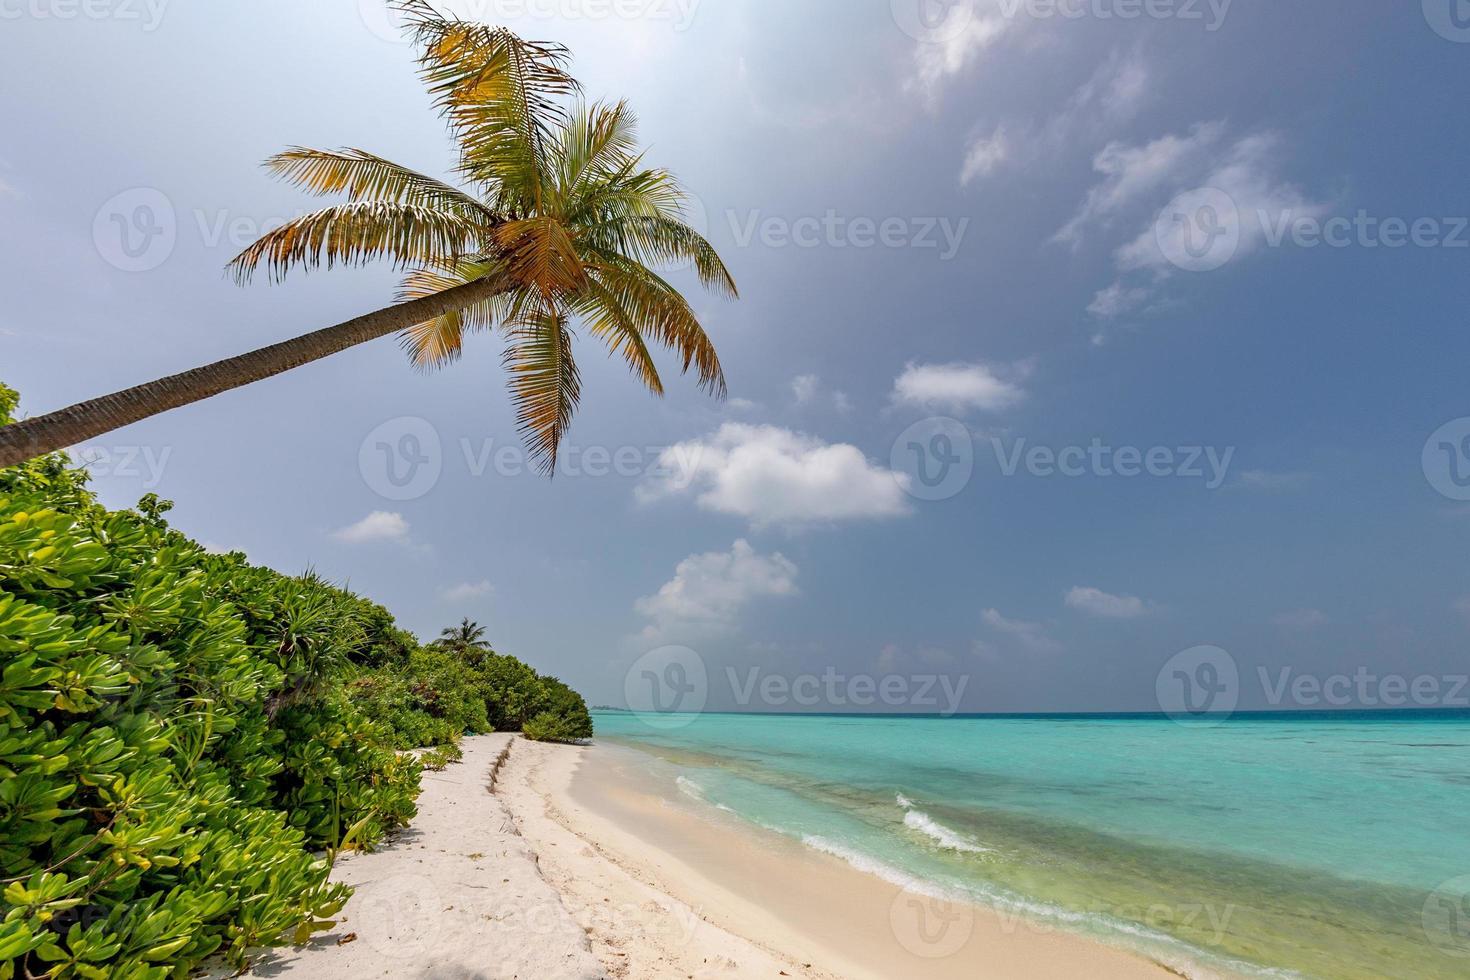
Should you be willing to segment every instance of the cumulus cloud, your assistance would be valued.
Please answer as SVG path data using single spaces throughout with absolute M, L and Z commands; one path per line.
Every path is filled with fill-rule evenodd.
M 984 610 L 982 618 L 986 625 L 997 632 L 1011 636 L 1021 643 L 1026 648 L 1035 652 L 1054 652 L 1060 648 L 1059 644 L 1049 636 L 1044 626 L 1037 623 L 1007 618 L 994 608 Z
M 356 544 L 388 541 L 402 543 L 408 540 L 409 524 L 401 514 L 394 512 L 374 511 L 358 522 L 335 531 L 333 537 L 342 542 Z
M 892 518 L 909 513 L 905 490 L 909 477 L 871 463 L 858 448 L 847 444 L 827 444 L 813 437 L 775 426 L 726 423 L 711 435 L 672 446 L 663 452 L 656 474 L 638 488 L 639 499 L 645 502 L 694 492 L 700 508 L 744 518 L 756 527 L 779 526 L 791 528 L 850 520 Z
M 640 598 L 635 603 L 635 611 L 649 620 L 640 638 L 657 643 L 686 642 L 732 631 L 746 606 L 758 599 L 797 595 L 797 566 L 778 552 L 767 555 L 756 552 L 746 540 L 736 540 L 729 552 L 714 552 L 692 555 L 679 563 L 672 578 L 653 595 Z
M 1068 607 L 1100 617 L 1118 619 L 1129 619 L 1141 617 L 1148 611 L 1148 604 L 1142 599 L 1134 596 L 1114 595 L 1093 587 L 1079 587 L 1072 588 L 1066 595 L 1065 602 Z
M 493 595 L 494 586 L 487 579 L 476 582 L 468 582 L 459 584 L 444 590 L 443 595 L 444 600 L 450 602 L 464 602 Z
M 895 381 L 892 398 L 895 403 L 960 412 L 970 409 L 996 411 L 1013 406 L 1024 399 L 1025 391 L 1020 383 L 1030 371 L 1024 364 L 1005 368 L 979 362 L 970 363 L 922 364 L 910 362 Z

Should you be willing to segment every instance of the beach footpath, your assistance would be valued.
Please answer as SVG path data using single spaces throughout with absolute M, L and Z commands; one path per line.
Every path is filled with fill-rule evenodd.
M 318 934 L 308 945 L 265 952 L 256 959 L 248 976 L 313 980 L 354 980 L 366 977 L 422 978 L 428 980 L 499 980 L 503 978 L 589 980 L 606 976 L 584 931 L 540 872 L 535 855 L 499 799 L 490 792 L 491 771 L 519 735 L 495 734 L 464 739 L 462 761 L 439 772 L 424 772 L 417 814 L 410 827 L 372 853 L 343 855 L 336 864 L 332 879 L 354 886 L 355 893 L 338 917 L 338 926 Z

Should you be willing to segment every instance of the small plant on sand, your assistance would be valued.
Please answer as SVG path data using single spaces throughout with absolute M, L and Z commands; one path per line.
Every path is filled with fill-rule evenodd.
M 442 771 L 450 765 L 461 761 L 463 757 L 463 752 L 456 740 L 427 750 L 419 754 L 419 761 L 425 770 L 437 772 Z

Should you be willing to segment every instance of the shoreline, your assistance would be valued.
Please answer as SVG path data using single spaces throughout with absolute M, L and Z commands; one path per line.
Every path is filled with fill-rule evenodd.
M 1086 976 L 1109 980 L 1165 980 L 1181 973 L 1138 954 L 1089 937 L 1038 925 L 987 907 L 945 901 L 856 868 L 846 860 L 720 813 L 713 807 L 667 797 L 639 769 L 637 750 L 601 744 L 583 747 L 548 746 L 518 740 L 496 789 L 540 860 L 543 874 L 573 910 L 597 898 L 586 886 L 616 886 L 618 897 L 647 894 L 662 911 L 642 907 L 599 918 L 574 915 L 587 931 L 595 951 L 614 976 L 656 977 L 793 975 L 811 977 L 879 978 L 920 975 L 943 980 L 981 976 L 1023 976 L 1040 980 Z M 612 972 L 638 958 L 629 945 L 650 951 L 632 972 Z

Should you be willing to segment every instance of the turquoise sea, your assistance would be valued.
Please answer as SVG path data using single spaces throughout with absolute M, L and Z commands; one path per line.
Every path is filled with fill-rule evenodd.
M 1150 717 L 907 717 L 708 714 L 646 721 L 631 712 L 597 712 L 597 737 L 653 753 L 650 765 L 687 794 L 904 885 L 973 899 L 1044 926 L 1075 930 L 1141 951 L 1188 975 L 1372 978 L 1470 978 L 1470 713 L 1239 716 L 1209 727 Z

